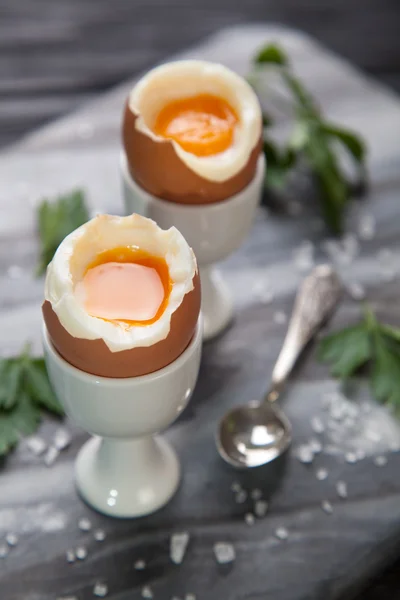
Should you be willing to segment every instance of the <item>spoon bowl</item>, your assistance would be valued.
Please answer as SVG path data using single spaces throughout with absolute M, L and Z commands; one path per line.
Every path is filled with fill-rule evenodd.
M 257 401 L 253 401 L 246 405 L 236 407 L 225 416 L 220 424 L 217 439 L 218 450 L 223 458 L 231 465 L 238 468 L 249 468 L 261 466 L 277 458 L 291 445 L 291 425 L 284 413 L 271 403 L 261 403 Z
M 291 425 L 284 413 L 277 407 L 276 403 L 297 359 L 316 333 L 331 315 L 337 304 L 341 294 L 341 284 L 335 271 L 330 265 L 318 265 L 305 279 L 297 295 L 288 330 L 280 353 L 272 373 L 271 387 L 262 401 L 252 401 L 247 405 L 234 408 L 223 417 L 217 433 L 217 448 L 222 458 L 230 465 L 241 468 L 250 468 L 264 465 L 277 458 L 285 452 L 291 443 Z

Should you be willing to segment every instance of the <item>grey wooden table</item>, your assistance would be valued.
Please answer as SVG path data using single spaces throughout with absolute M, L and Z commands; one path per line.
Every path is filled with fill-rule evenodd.
M 12 142 L 22 134 L 81 105 L 103 91 L 173 53 L 224 27 L 251 22 L 283 23 L 306 31 L 328 46 L 399 91 L 400 87 L 400 12 L 397 0 L 232 0 L 104 0 L 39 0 L 14 0 L 10 3 L 3 0 L 0 4 L 0 146 Z
M 289 313 L 297 285 L 302 277 L 293 260 L 293 251 L 306 239 L 313 240 L 317 260 L 326 259 L 326 235 L 312 204 L 304 202 L 304 210 L 297 218 L 274 214 L 260 207 L 257 221 L 245 246 L 222 267 L 234 294 L 237 314 L 235 324 L 224 336 L 205 347 L 199 383 L 190 406 L 167 434 L 182 458 L 185 475 L 180 491 L 168 507 L 150 518 L 126 522 L 113 521 L 91 512 L 76 496 L 73 487 L 73 459 L 86 435 L 72 426 L 73 444 L 50 469 L 23 444 L 5 463 L 1 477 L 0 537 L 13 530 L 20 536 L 19 544 L 0 565 L 0 589 L 7 600 L 49 600 L 59 596 L 76 595 L 79 600 L 89 600 L 96 580 L 108 581 L 109 597 L 120 600 L 139 598 L 142 585 L 151 585 L 155 598 L 167 599 L 192 592 L 208 600 L 232 599 L 325 600 L 352 597 L 399 554 L 400 456 L 388 449 L 400 440 L 399 427 L 384 410 L 373 405 L 359 420 L 356 430 L 343 428 L 339 442 L 330 430 L 320 436 L 324 447 L 332 451 L 320 453 L 312 467 L 305 467 L 293 455 L 285 462 L 242 479 L 246 489 L 260 487 L 270 502 L 269 514 L 252 528 L 245 524 L 244 515 L 253 509 L 251 498 L 237 504 L 230 488 L 237 476 L 218 459 L 212 439 L 217 421 L 229 405 L 263 394 L 266 370 L 271 368 L 286 330 L 276 312 Z M 44 195 L 53 195 L 79 185 L 86 187 L 92 209 L 122 213 L 118 167 L 119 133 L 122 103 L 130 86 L 129 82 L 73 114 L 30 136 L 0 156 L 0 303 L 1 351 L 17 352 L 28 337 L 40 353 L 40 306 L 44 282 L 33 277 L 37 248 L 34 217 L 35 202 Z M 373 240 L 359 244 L 353 260 L 338 266 L 344 281 L 362 283 L 373 306 L 390 320 L 399 322 L 397 277 L 385 283 L 378 250 L 391 249 L 395 264 L 400 251 L 398 239 L 398 135 L 400 131 L 400 104 L 398 98 L 300 34 L 283 28 L 258 26 L 225 31 L 183 55 L 221 61 L 245 75 L 251 55 L 264 41 L 279 40 L 291 55 L 295 67 L 332 118 L 363 131 L 370 147 L 371 192 L 365 201 L 355 204 L 348 220 L 353 232 L 363 214 L 373 214 L 377 230 Z M 327 420 L 321 399 L 337 387 L 311 352 L 299 366 L 284 402 L 294 426 L 294 446 L 315 436 L 309 420 L 315 415 Z M 168 547 L 171 532 L 184 529 L 191 533 L 191 542 L 183 564 L 178 568 L 170 562 Z M 217 540 L 235 544 L 237 557 L 232 569 L 220 569 L 211 550 Z M 336 317 L 334 327 L 352 321 L 359 313 L 359 305 L 347 297 Z M 105 529 L 108 538 L 102 543 L 94 541 L 92 533 L 81 533 L 76 523 L 87 514 L 95 526 Z M 65 551 L 83 544 L 88 548 L 88 559 L 72 566 L 66 563 Z M 344 453 L 356 443 L 364 448 L 366 459 L 348 465 Z M 346 480 L 350 497 L 344 501 L 337 497 L 335 481 Z M 371 403 L 366 388 L 356 387 L 354 402 Z M 49 440 L 57 425 L 49 420 L 43 425 L 42 435 Z M 388 452 L 388 464 L 380 469 L 374 463 L 374 457 Z M 285 542 L 275 538 L 276 528 L 286 527 L 290 536 Z M 138 557 L 147 560 L 147 569 L 138 573 L 132 566 Z M 323 482 L 316 479 L 316 468 L 327 467 L 330 476 Z M 333 503 L 333 515 L 327 515 L 320 507 L 324 499 Z

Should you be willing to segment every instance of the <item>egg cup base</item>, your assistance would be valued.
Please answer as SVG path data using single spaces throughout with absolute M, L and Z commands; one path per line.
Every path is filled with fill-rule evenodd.
M 180 465 L 175 452 L 168 442 L 158 437 L 149 436 L 145 438 L 129 441 L 106 438 L 93 438 L 84 444 L 77 457 L 75 467 L 75 479 L 78 492 L 84 501 L 100 513 L 116 518 L 134 518 L 148 515 L 160 509 L 170 500 L 177 490 L 180 479 Z
M 153 219 L 164 230 L 174 225 L 182 234 L 195 253 L 200 272 L 202 291 L 202 312 L 205 326 L 204 339 L 210 339 L 221 333 L 229 323 L 232 317 L 232 301 L 229 297 L 229 291 L 217 275 L 212 274 L 211 267 L 222 260 L 226 259 L 241 246 L 251 230 L 264 186 L 266 166 L 264 155 L 259 156 L 255 176 L 245 189 L 221 202 L 196 205 L 182 204 L 166 201 L 151 194 L 142 188 L 132 177 L 129 170 L 125 153 L 121 152 L 120 167 L 126 214 L 130 214 L 134 212 Z

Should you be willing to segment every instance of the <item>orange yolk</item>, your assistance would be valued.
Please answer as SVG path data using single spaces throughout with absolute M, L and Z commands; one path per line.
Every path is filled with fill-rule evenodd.
M 153 256 L 135 247 L 124 247 L 101 252 L 88 267 L 83 279 L 76 287 L 76 295 L 82 299 L 86 312 L 92 316 L 112 321 L 116 320 L 124 322 L 130 325 L 149 325 L 158 320 L 163 313 L 167 305 L 171 287 L 168 266 L 164 258 Z
M 234 127 L 238 121 L 238 117 L 230 105 L 223 99 L 212 95 L 205 94 L 174 101 L 165 106 L 158 115 L 153 128 L 155 133 L 162 137 L 174 140 L 186 151 L 199 156 L 208 156 L 223 152 L 231 146 L 233 141 Z

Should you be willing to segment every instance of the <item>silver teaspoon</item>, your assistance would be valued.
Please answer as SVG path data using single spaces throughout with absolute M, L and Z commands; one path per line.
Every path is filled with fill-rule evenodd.
M 222 458 L 234 467 L 249 468 L 263 465 L 277 458 L 288 448 L 291 442 L 291 424 L 283 412 L 275 404 L 279 397 L 296 361 L 303 350 L 334 310 L 340 297 L 342 286 L 336 273 L 330 265 L 319 265 L 304 280 L 297 295 L 287 333 L 280 353 L 272 373 L 271 386 L 262 401 L 253 401 L 248 404 L 234 408 L 225 415 L 220 423 L 217 435 L 217 448 Z

